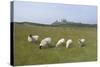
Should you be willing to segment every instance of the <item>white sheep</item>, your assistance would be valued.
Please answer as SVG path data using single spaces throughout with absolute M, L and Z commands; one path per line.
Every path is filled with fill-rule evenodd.
M 34 39 L 32 40 L 36 41 L 40 38 L 39 37 L 38 35 L 35 35 L 31 37 Z
M 83 47 L 85 43 L 86 40 L 83 38 L 78 40 L 79 46 L 79 47 Z
M 28 34 L 28 42 L 34 42 L 38 40 L 39 36 L 38 35 L 34 35 L 34 36 L 30 34 L 29 36 Z
M 68 39 L 66 42 L 66 48 L 69 48 L 72 43 L 72 39 Z
M 59 40 L 58 41 L 56 45 L 57 48 L 58 46 L 63 44 L 65 41 L 65 40 L 66 39 L 62 38 Z
M 48 38 L 44 38 L 41 42 L 39 47 L 41 50 L 41 48 L 49 45 L 50 43 L 51 45 L 51 39 L 52 41 L 51 37 L 46 37 Z

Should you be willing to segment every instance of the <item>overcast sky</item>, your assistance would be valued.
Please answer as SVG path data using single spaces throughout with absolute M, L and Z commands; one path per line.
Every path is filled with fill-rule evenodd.
M 80 22 L 84 23 L 93 24 L 97 23 L 97 7 L 95 6 L 77 5 L 61 4 L 49 3 L 33 2 L 16 1 L 14 1 L 14 2 L 14 21 L 23 22 L 23 21 L 34 22 L 45 24 L 50 24 L 56 20 L 58 20 L 65 19 L 69 21 Z

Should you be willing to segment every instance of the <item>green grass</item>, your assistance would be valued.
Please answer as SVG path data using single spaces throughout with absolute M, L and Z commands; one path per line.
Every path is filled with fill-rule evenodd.
M 14 24 L 14 37 L 13 35 L 14 39 L 14 65 L 28 65 L 39 64 L 43 64 L 60 63 L 64 63 L 75 62 L 92 61 L 96 61 L 97 59 L 97 34 L 96 27 L 50 27 L 44 26 L 30 25 L 18 24 Z M 57 48 L 53 47 L 49 48 L 45 48 L 40 50 L 39 48 L 39 44 L 42 39 L 46 37 L 52 37 L 52 46 L 55 46 L 56 42 L 61 38 L 64 37 L 66 40 L 70 38 L 73 39 L 73 43 L 71 47 L 72 48 L 67 49 L 67 48 L 64 47 L 66 46 L 60 46 Z M 30 43 L 27 41 L 27 37 L 30 33 L 34 35 L 39 35 L 40 37 L 38 42 L 34 43 Z M 80 38 L 85 38 L 86 40 L 86 46 L 83 48 L 79 48 L 79 46 L 77 42 L 77 40 Z

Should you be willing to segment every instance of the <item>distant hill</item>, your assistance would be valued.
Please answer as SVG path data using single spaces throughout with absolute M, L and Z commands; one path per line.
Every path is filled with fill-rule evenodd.
M 52 23 L 52 25 L 57 26 L 74 26 L 85 27 L 89 26 L 90 27 L 96 27 L 98 25 L 96 24 L 85 24 L 81 23 L 69 22 L 59 22 L 55 21 L 57 22 Z
M 97 27 L 97 24 L 85 24 L 79 23 L 67 22 L 68 23 L 64 22 L 55 22 L 50 25 L 37 23 L 33 22 L 13 22 L 17 24 L 30 25 L 43 26 L 44 26 L 57 27 L 57 26 L 62 27 L 68 27 L 72 26 L 85 27 Z
M 19 24 L 28 25 L 32 25 L 43 26 L 50 26 L 52 25 L 42 24 L 34 22 L 14 22 L 15 24 Z

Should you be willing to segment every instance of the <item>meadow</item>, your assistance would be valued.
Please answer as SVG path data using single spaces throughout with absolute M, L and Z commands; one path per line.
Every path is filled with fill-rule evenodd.
M 14 44 L 13 50 L 14 48 L 14 65 L 29 65 L 46 64 L 63 63 L 82 62 L 93 61 L 95 61 L 97 60 L 97 28 L 95 27 L 73 27 L 75 26 L 69 27 L 58 27 L 42 26 L 35 25 L 21 24 L 16 24 L 15 22 L 14 27 L 13 35 L 14 41 L 14 42 L 13 46 Z M 66 49 L 64 44 L 64 46 L 60 46 L 57 48 L 55 48 L 55 46 L 57 42 L 61 37 L 62 39 L 62 36 L 66 40 L 70 38 L 73 40 L 73 45 L 72 43 L 71 48 Z M 51 45 L 53 46 L 45 48 L 40 50 L 39 47 L 39 45 L 42 39 L 46 37 L 51 37 L 52 39 L 52 43 Z M 34 43 L 29 43 L 27 40 L 27 38 L 29 34 L 35 35 L 39 35 L 40 37 L 38 42 Z M 84 38 L 86 39 L 86 43 L 84 48 L 79 48 L 78 39 L 80 38 Z

